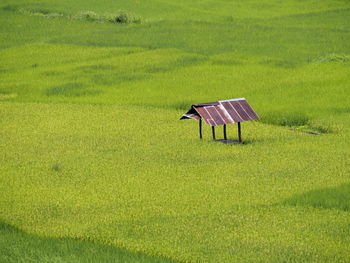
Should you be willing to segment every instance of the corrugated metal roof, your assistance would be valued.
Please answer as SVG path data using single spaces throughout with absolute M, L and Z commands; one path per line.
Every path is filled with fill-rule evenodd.
M 248 103 L 245 98 L 239 98 L 237 99 L 233 99 L 207 103 L 193 104 L 188 112 L 181 117 L 181 119 L 202 119 L 208 124 L 212 126 L 224 125 L 225 124 L 241 122 L 259 119 L 259 117 Z

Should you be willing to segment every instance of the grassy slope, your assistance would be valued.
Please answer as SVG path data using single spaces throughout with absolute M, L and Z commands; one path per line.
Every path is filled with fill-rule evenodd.
M 349 201 L 343 197 L 349 193 L 349 91 L 350 55 L 348 19 L 350 5 L 345 1 L 303 1 L 289 1 L 282 6 L 277 2 L 184 1 L 175 3 L 163 1 L 139 2 L 82 1 L 51 3 L 47 1 L 29 4 L 24 1 L 4 2 L 3 6 L 10 4 L 15 7 L 1 10 L 0 119 L 0 165 L 0 218 L 29 232 L 50 237 L 68 237 L 89 239 L 103 243 L 186 261 L 240 262 L 343 262 L 349 260 Z M 263 122 L 243 124 L 246 146 L 230 147 L 209 143 L 209 128 L 205 127 L 206 142 L 198 142 L 195 122 L 177 120 L 190 103 L 231 97 L 247 97 L 263 118 Z M 140 25 L 119 25 L 58 18 L 52 19 L 20 13 L 16 8 L 32 9 L 75 14 L 85 10 L 92 10 L 100 14 L 124 9 L 143 17 L 145 22 Z M 317 131 L 330 133 L 317 137 L 272 124 L 306 125 Z M 231 136 L 235 132 L 233 126 L 229 131 Z

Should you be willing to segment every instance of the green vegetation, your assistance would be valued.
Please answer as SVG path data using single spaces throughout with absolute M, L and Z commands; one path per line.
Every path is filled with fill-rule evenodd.
M 285 204 L 298 205 L 304 205 L 308 206 L 319 207 L 329 209 L 338 209 L 346 211 L 350 210 L 350 198 L 349 194 L 350 190 L 350 184 L 344 184 L 337 187 L 322 189 L 312 190 L 312 191 L 295 196 L 289 199 L 284 202 Z
M 107 22 L 123 24 L 135 23 L 140 24 L 142 19 L 139 17 L 133 17 L 122 11 L 116 14 L 112 14 L 100 15 L 92 11 L 88 11 L 80 12 L 76 15 L 53 12 L 48 11 L 50 10 L 40 9 L 21 9 L 23 8 L 18 9 L 12 6 L 6 6 L 2 9 L 6 10 L 15 11 L 27 15 L 31 15 L 40 16 L 46 18 L 63 18 L 67 19 L 84 20 L 92 22 Z
M 46 238 L 42 238 L 25 233 L 15 228 L 3 223 L 0 223 L 0 261 L 9 263 L 30 262 L 36 262 L 40 263 L 49 262 L 80 262 L 84 263 L 89 262 L 107 262 L 105 263 L 116 262 L 130 263 L 137 262 L 145 263 L 152 262 L 162 262 L 171 263 L 173 261 L 162 258 L 153 257 L 138 253 L 131 253 L 124 250 L 114 248 L 110 246 L 99 245 L 88 241 L 76 240 L 66 238 L 62 239 Z
M 350 88 L 350 3 L 344 0 L 270 1 L 168 1 L 98 1 L 2 0 L 0 7 L 0 220 L 12 225 L 0 224 L 0 261 L 11 262 L 167 262 L 171 260 L 187 262 L 350 262 L 350 229 L 349 224 Z M 177 121 L 190 104 L 244 96 L 261 117 L 261 121 L 242 123 L 244 145 L 229 146 L 211 142 L 210 127 L 204 126 L 204 141 L 198 139 L 197 123 L 192 120 Z M 235 124 L 228 127 L 228 137 L 237 137 Z

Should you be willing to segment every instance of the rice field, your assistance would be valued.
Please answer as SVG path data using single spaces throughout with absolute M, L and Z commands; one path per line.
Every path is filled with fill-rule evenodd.
M 344 263 L 350 261 L 350 91 L 350 3 L 346 1 L 265 1 L 171 1 L 167 0 L 135 1 L 86 1 L 2 0 L 0 7 L 0 262 L 279 262 L 332 262 Z M 212 142 L 210 126 L 204 125 L 204 140 L 198 139 L 198 123 L 193 120 L 178 120 L 191 104 L 240 97 L 245 97 L 262 119 L 258 121 L 242 123 L 243 144 L 231 146 Z M 237 126 L 228 125 L 228 138 L 237 139 Z M 218 126 L 217 138 L 224 136 Z

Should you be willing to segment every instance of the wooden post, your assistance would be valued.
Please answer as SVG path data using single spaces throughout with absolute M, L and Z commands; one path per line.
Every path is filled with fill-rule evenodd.
M 212 130 L 213 140 L 216 140 L 215 135 L 215 126 L 212 126 Z
M 238 124 L 238 139 L 240 144 L 242 142 L 241 133 L 241 126 L 239 121 Z
M 226 128 L 226 124 L 223 125 L 224 141 L 225 140 L 227 140 Z
M 200 139 L 202 139 L 202 119 L 199 119 L 199 131 Z

